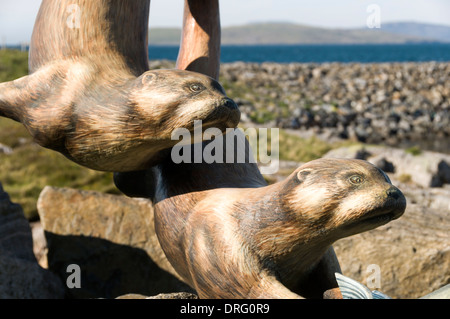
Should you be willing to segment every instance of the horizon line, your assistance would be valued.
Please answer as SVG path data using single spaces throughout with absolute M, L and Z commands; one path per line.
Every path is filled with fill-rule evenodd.
M 290 21 L 268 20 L 266 21 L 259 21 L 249 22 L 242 24 L 231 25 L 221 26 L 221 29 L 241 27 L 249 26 L 253 25 L 270 24 L 281 24 L 307 27 L 316 28 L 330 30 L 359 30 L 368 29 L 367 26 L 343 27 L 334 27 L 305 24 Z M 450 28 L 450 24 L 448 25 L 440 23 L 428 22 L 424 22 L 416 20 L 398 20 L 394 21 L 382 22 L 379 30 L 383 30 L 383 25 L 390 24 L 408 23 L 415 24 L 430 25 L 440 27 L 445 27 Z M 29 43 L 31 40 L 31 35 L 29 41 L 20 41 L 12 42 L 8 41 L 8 37 L 5 35 L 0 35 L 0 48 L 4 46 L 19 46 L 25 43 Z M 149 29 L 168 29 L 181 30 L 182 28 L 178 26 L 152 26 L 151 27 L 149 23 Z M 446 41 L 434 41 L 437 42 L 446 43 L 450 42 L 450 39 Z
M 240 27 L 252 25 L 265 24 L 285 24 L 310 27 L 328 29 L 365 29 L 368 27 L 364 25 L 350 27 L 334 26 L 330 26 L 307 24 L 291 21 L 269 20 L 261 21 L 256 21 L 239 24 L 222 25 L 221 28 Z M 429 22 L 416 20 L 391 20 L 393 21 L 381 22 L 381 26 L 384 24 L 390 24 L 405 23 L 418 24 L 438 26 L 445 27 L 449 27 L 450 29 L 450 24 L 446 24 L 433 22 Z M 151 27 L 149 23 L 149 28 L 170 29 L 182 29 L 178 26 L 169 26 L 155 25 Z

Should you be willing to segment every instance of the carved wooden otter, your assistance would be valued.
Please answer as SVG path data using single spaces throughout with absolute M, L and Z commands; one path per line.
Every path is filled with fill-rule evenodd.
M 97 68 L 90 64 L 74 63 L 67 65 L 53 63 L 26 77 L 4 84 L 0 84 L 0 114 L 20 122 L 26 127 L 36 142 L 43 146 L 60 152 L 75 162 L 93 169 L 109 171 L 132 171 L 149 167 L 158 161 L 160 151 L 175 145 L 177 141 L 171 139 L 172 131 L 177 128 L 194 130 L 194 120 L 203 120 L 204 128 L 214 126 L 223 129 L 237 125 L 240 114 L 236 104 L 226 96 L 220 85 L 214 80 L 201 74 L 179 70 L 162 70 L 148 71 L 136 78 L 129 79 L 112 84 L 98 85 L 104 80 L 99 78 Z
M 112 3 L 108 1 L 67 0 L 56 3 L 44 0 L 38 14 L 31 42 L 29 63 L 32 74 L 14 81 L 0 84 L 0 115 L 21 122 L 40 145 L 60 152 L 77 163 L 96 170 L 115 171 L 132 171 L 146 168 L 158 162 L 161 156 L 159 151 L 172 147 L 176 142 L 171 139 L 171 132 L 177 128 L 193 129 L 194 120 L 202 120 L 204 127 L 214 126 L 224 130 L 228 127 L 234 127 L 239 123 L 240 113 L 235 103 L 227 97 L 219 83 L 206 75 L 182 70 L 158 70 L 148 71 L 147 52 L 147 34 L 149 1 L 120 0 Z
M 176 271 L 195 288 L 201 298 L 282 298 L 319 297 L 326 288 L 320 280 L 311 285 L 311 276 L 318 276 L 316 267 L 324 267 L 323 262 L 330 262 L 331 244 L 338 239 L 375 228 L 401 216 L 405 210 L 406 202 L 402 193 L 392 185 L 386 175 L 379 169 L 363 160 L 319 159 L 305 164 L 292 173 L 286 180 L 269 186 L 254 188 L 220 188 L 187 192 L 177 181 L 180 176 L 184 181 L 194 177 L 190 169 L 186 175 L 179 175 L 187 167 L 179 167 L 166 161 L 159 166 L 156 177 L 158 187 L 155 193 L 155 227 L 162 247 Z

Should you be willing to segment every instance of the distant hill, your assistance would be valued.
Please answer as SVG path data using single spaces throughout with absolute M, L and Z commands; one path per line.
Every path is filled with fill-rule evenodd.
M 255 24 L 238 27 L 223 28 L 222 39 L 223 44 L 312 44 L 335 43 L 349 44 L 352 43 L 399 43 L 419 41 L 424 40 L 414 36 L 397 35 L 386 33 L 380 29 L 331 29 L 292 24 Z
M 179 44 L 181 35 L 181 29 L 177 28 L 150 28 L 149 31 L 149 44 Z
M 332 44 L 397 43 L 440 42 L 450 42 L 450 27 L 445 26 L 415 23 L 390 23 L 382 24 L 380 29 L 359 28 L 355 29 L 335 29 L 315 27 L 288 23 L 257 23 L 248 25 L 222 28 L 222 44 Z M 155 28 L 149 30 L 149 44 L 179 44 L 181 31 L 176 28 Z
M 410 22 L 403 22 L 401 23 L 387 23 L 382 25 L 382 29 L 386 32 L 393 34 L 396 34 L 410 36 L 416 36 L 429 39 L 433 39 L 437 41 L 444 42 L 450 42 L 450 27 L 441 25 Z

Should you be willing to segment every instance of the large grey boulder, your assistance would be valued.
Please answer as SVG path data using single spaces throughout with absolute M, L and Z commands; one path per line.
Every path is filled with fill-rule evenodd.
M 33 252 L 33 243 L 31 231 L 29 224 L 24 215 L 20 205 L 12 203 L 9 197 L 0 184 L 0 299 L 9 298 L 21 299 L 30 298 L 36 299 L 59 298 L 64 298 L 64 289 L 63 284 L 59 278 L 49 271 L 41 267 L 38 263 Z
M 48 268 L 57 273 L 64 282 L 73 274 L 67 266 L 78 265 L 81 273 L 80 288 L 67 288 L 67 298 L 113 298 L 130 293 L 150 296 L 165 293 L 191 291 L 189 287 L 181 281 L 167 260 L 159 244 L 154 229 L 152 201 L 90 191 L 83 191 L 72 189 L 50 187 L 46 186 L 41 193 L 38 202 L 38 210 L 47 241 L 48 256 Z

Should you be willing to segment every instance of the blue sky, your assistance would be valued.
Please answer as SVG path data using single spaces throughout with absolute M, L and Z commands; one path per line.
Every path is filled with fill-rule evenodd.
M 248 23 L 274 21 L 279 22 L 290 22 L 315 26 L 338 28 L 364 27 L 369 13 L 365 11 L 370 4 L 376 4 L 380 7 L 381 25 L 385 22 L 410 21 L 450 25 L 450 0 L 444 0 L 310 0 L 220 0 L 221 20 L 222 26 L 242 25 Z M 35 18 L 40 4 L 39 0 L 0 0 L 0 43 L 16 44 L 22 42 L 29 42 Z M 151 0 L 150 20 L 149 27 L 181 27 L 183 7 L 183 0 Z

